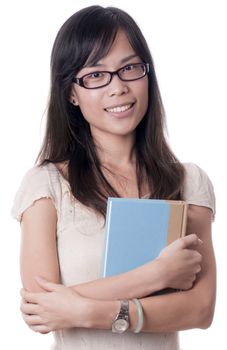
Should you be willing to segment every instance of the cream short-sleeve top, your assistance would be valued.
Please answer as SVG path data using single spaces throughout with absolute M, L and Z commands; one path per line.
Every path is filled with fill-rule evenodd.
M 24 177 L 15 198 L 14 204 L 12 210 L 12 216 L 19 221 L 21 221 L 22 215 L 25 210 L 33 205 L 35 201 L 41 198 L 51 198 L 57 211 L 57 246 L 59 261 L 61 282 L 65 285 L 71 285 L 78 284 L 94 280 L 100 278 L 101 268 L 102 254 L 104 242 L 104 221 L 102 217 L 97 215 L 93 210 L 83 205 L 77 201 L 71 196 L 68 182 L 64 179 L 59 171 L 54 164 L 50 163 L 39 167 L 36 166 L 30 169 Z M 101 330 L 76 328 L 54 332 L 55 343 L 51 348 L 55 350 L 102 350 L 111 350 L 115 349 L 122 350 L 178 350 L 179 348 L 177 332 L 173 333 L 160 334 L 152 333 L 143 333 L 135 334 L 130 332 L 120 335 L 114 334 L 109 330 Z M 212 184 L 206 173 L 196 165 L 192 163 L 186 163 L 184 166 L 186 170 L 186 174 L 183 195 L 183 199 L 191 204 L 209 207 L 215 215 L 215 198 Z

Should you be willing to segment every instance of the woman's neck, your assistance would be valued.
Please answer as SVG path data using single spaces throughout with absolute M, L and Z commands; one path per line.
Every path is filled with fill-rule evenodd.
M 118 135 L 112 135 L 108 134 L 110 135 L 105 135 L 101 137 L 94 137 L 94 141 L 96 145 L 97 149 L 98 156 L 100 160 L 102 166 L 110 166 L 117 169 L 120 169 L 131 164 L 131 165 L 136 163 L 135 150 L 134 151 L 135 135 L 133 134 L 124 136 Z

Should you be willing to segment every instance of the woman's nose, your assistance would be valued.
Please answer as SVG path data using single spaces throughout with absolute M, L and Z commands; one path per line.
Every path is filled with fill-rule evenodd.
M 109 85 L 108 86 L 108 94 L 110 97 L 116 95 L 120 96 L 121 95 L 127 93 L 129 90 L 128 83 L 127 81 L 123 81 L 119 78 L 117 74 L 115 75 L 114 75 Z

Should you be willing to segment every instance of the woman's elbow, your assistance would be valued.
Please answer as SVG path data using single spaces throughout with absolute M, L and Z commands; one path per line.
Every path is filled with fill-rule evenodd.
M 204 329 L 206 329 L 210 327 L 213 321 L 214 316 L 215 304 L 215 298 L 210 298 L 209 300 L 205 301 L 202 302 L 199 314 L 199 328 Z

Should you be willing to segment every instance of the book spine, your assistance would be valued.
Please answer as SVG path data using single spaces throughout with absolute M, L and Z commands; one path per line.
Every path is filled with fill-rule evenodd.
M 109 224 L 106 227 L 105 237 L 105 241 L 104 246 L 105 247 L 104 251 L 103 260 L 102 273 L 102 277 L 106 277 L 107 259 L 107 257 L 108 249 L 107 249 L 109 241 L 109 233 L 111 217 L 112 202 L 109 198 L 107 208 L 106 222 Z
M 184 207 L 183 213 L 182 224 L 181 237 L 184 237 L 186 234 L 187 221 L 188 215 L 188 204 L 186 203 L 185 202 Z
M 183 201 L 174 201 L 168 200 L 166 201 L 170 208 L 169 220 L 168 231 L 168 238 L 167 245 L 172 243 L 175 240 L 179 238 L 184 236 L 186 234 L 187 218 L 187 209 L 188 205 Z

